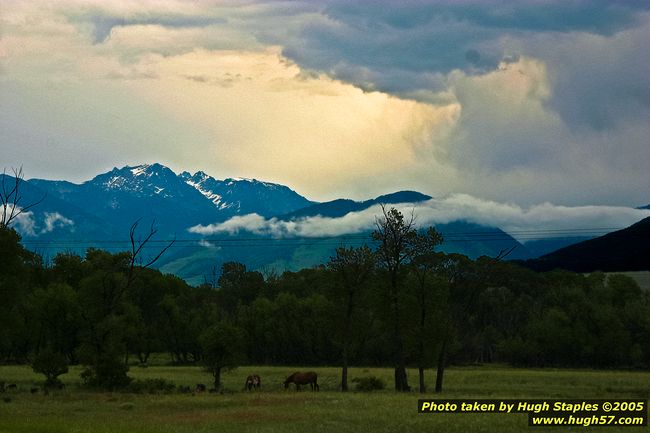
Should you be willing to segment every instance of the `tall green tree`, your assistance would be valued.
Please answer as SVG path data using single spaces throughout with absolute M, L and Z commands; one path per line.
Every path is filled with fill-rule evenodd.
M 413 250 L 411 262 L 411 269 L 416 281 L 416 294 L 419 309 L 416 356 L 417 354 L 419 382 L 419 391 L 422 393 L 426 392 L 424 373 L 433 349 L 432 337 L 433 331 L 438 328 L 433 324 L 434 312 L 436 302 L 440 297 L 441 286 L 446 282 L 436 274 L 440 267 L 444 256 L 436 251 L 436 247 L 443 242 L 443 236 L 431 226 L 426 232 L 417 234 L 413 244 Z
M 365 245 L 358 248 L 350 248 L 340 247 L 336 249 L 336 255 L 330 258 L 328 266 L 334 273 L 337 279 L 339 290 L 336 291 L 336 295 L 342 318 L 341 340 L 342 352 L 341 390 L 344 392 L 348 390 L 348 367 L 352 338 L 353 320 L 359 306 L 360 299 L 365 286 L 372 275 L 375 267 L 375 257 L 369 248 Z
M 218 280 L 218 301 L 222 309 L 231 317 L 233 317 L 239 305 L 248 305 L 252 303 L 258 295 L 263 292 L 264 284 L 264 279 L 261 273 L 247 270 L 245 265 L 237 262 L 227 262 L 222 265 L 221 274 Z
M 26 305 L 29 294 L 33 291 L 38 282 L 37 274 L 42 267 L 40 257 L 24 248 L 20 242 L 22 238 L 14 228 L 0 225 L 0 354 L 3 358 L 23 362 L 27 357 L 32 344 L 30 337 L 30 322 Z
M 452 339 L 455 326 L 464 320 L 472 301 L 477 295 L 477 282 L 474 264 L 470 259 L 463 255 L 457 254 L 449 254 L 444 256 L 438 266 L 438 275 L 446 281 L 447 293 L 440 296 L 440 301 L 443 302 L 442 313 L 439 318 L 439 328 L 441 332 L 441 341 L 437 358 L 437 364 L 435 392 L 442 392 L 443 383 L 448 354 Z
M 46 289 L 36 289 L 28 300 L 29 309 L 35 344 L 34 350 L 38 355 L 42 349 L 49 348 L 66 357 L 68 363 L 76 363 L 76 353 L 79 343 L 79 330 L 82 325 L 80 308 L 77 294 L 72 287 L 65 283 L 50 283 Z
M 382 215 L 376 219 L 376 228 L 372 235 L 373 239 L 379 243 L 377 251 L 378 264 L 385 270 L 388 278 L 388 291 L 393 331 L 394 368 L 395 386 L 396 391 L 410 391 L 406 371 L 406 358 L 401 308 L 402 288 L 402 275 L 405 267 L 411 259 L 412 248 L 417 237 L 415 226 L 415 215 L 411 214 L 407 219 L 399 210 L 394 208 L 388 209 L 382 204 Z
M 133 330 L 129 339 L 129 352 L 137 356 L 141 364 L 147 363 L 151 353 L 164 351 L 164 337 L 163 332 L 164 322 L 163 311 L 160 305 L 165 296 L 174 292 L 179 285 L 186 285 L 186 283 L 171 275 L 163 275 L 158 271 L 150 269 L 140 269 L 127 293 L 128 301 L 133 307 L 132 313 L 134 317 Z
M 110 389 L 119 388 L 129 383 L 127 375 L 128 368 L 125 362 L 128 332 L 130 328 L 129 305 L 124 295 L 128 287 L 129 253 L 112 254 L 105 251 L 90 249 L 86 255 L 86 275 L 80 282 L 78 295 L 83 323 L 81 331 L 80 360 L 86 367 L 83 377 L 85 382 L 90 385 Z
M 40 352 L 35 358 L 32 363 L 32 368 L 34 372 L 43 374 L 46 378 L 45 383 L 45 388 L 60 388 L 62 385 L 59 376 L 68 372 L 68 362 L 65 355 L 49 347 Z
M 199 340 L 203 350 L 203 354 L 202 363 L 205 369 L 212 374 L 213 378 L 214 387 L 217 391 L 221 389 L 221 375 L 224 370 L 236 368 L 242 361 L 244 356 L 244 337 L 242 331 L 234 326 L 224 321 L 218 321 L 208 328 L 200 335 Z

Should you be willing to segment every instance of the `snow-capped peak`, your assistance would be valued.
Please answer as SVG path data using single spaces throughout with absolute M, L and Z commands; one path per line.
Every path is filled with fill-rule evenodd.
M 205 173 L 206 172 L 201 171 L 197 171 L 193 176 L 195 178 L 199 178 L 203 180 L 204 180 L 210 177 L 210 176 Z
M 149 164 L 145 164 L 134 167 L 131 167 L 130 170 L 133 176 L 140 176 L 146 174 L 150 166 Z
M 99 184 L 105 190 L 130 192 L 142 196 L 153 194 L 164 197 L 171 197 L 175 193 L 168 193 L 170 186 L 176 178 L 176 174 L 168 168 L 160 164 L 157 163 L 153 164 L 142 164 L 134 166 L 127 166 L 120 168 L 115 168 L 109 172 L 97 176 L 86 183 L 91 184 Z
M 226 209 L 233 205 L 229 203 L 223 202 L 221 195 L 215 192 L 208 186 L 204 186 L 204 183 L 216 183 L 219 182 L 202 171 L 197 171 L 193 176 L 189 177 L 182 176 L 186 183 L 194 188 L 207 198 L 219 209 Z
M 156 163 L 115 168 L 109 172 L 97 176 L 86 183 L 89 188 L 98 187 L 112 194 L 124 193 L 137 198 L 157 197 L 156 199 L 171 198 L 201 202 L 209 208 L 211 204 L 217 211 L 226 211 L 230 214 L 257 212 L 261 215 L 274 215 L 286 213 L 309 204 L 310 202 L 285 186 L 249 178 L 227 178 L 223 180 L 215 179 L 203 171 L 190 172 L 186 171 L 177 174 L 166 166 Z M 205 202 L 196 192 L 208 200 L 209 204 Z

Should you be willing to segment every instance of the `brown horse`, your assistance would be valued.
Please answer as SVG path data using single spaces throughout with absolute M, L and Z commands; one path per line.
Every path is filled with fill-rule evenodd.
M 253 389 L 259 389 L 261 386 L 261 379 L 259 375 L 255 374 L 247 376 L 245 384 L 245 388 L 249 391 Z
M 314 372 L 306 372 L 304 373 L 298 372 L 291 374 L 284 382 L 284 386 L 286 390 L 291 382 L 296 384 L 296 389 L 300 391 L 300 385 L 310 384 L 313 391 L 319 391 L 319 386 L 317 383 L 317 374 Z

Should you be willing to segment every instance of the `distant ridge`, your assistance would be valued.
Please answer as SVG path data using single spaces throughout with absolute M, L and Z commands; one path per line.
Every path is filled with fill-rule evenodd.
M 336 245 L 331 239 L 317 240 L 306 245 L 299 242 L 258 242 L 261 247 L 238 238 L 259 238 L 255 233 L 224 235 L 228 240 L 225 245 L 214 245 L 198 234 L 187 231 L 190 227 L 224 222 L 233 217 L 254 214 L 267 218 L 287 219 L 320 214 L 334 217 L 365 209 L 376 204 L 414 203 L 429 200 L 430 196 L 413 191 L 399 191 L 361 202 L 341 199 L 326 203 L 317 203 L 309 200 L 286 186 L 255 179 L 233 178 L 217 179 L 202 171 L 177 173 L 159 162 L 111 168 L 82 183 L 74 183 L 63 180 L 29 179 L 24 181 L 22 192 L 28 202 L 44 199 L 28 216 L 19 228 L 26 244 L 50 257 L 62 251 L 84 254 L 88 247 L 106 248 L 110 251 L 122 251 L 129 248 L 128 240 L 130 226 L 136 221 L 142 221 L 141 230 L 147 230 L 150 224 L 155 223 L 157 239 L 181 239 L 157 263 L 164 272 L 171 272 L 195 284 L 200 284 L 208 273 L 226 261 L 238 261 L 246 264 L 252 269 L 271 268 L 280 270 L 289 269 L 296 270 L 328 261 Z M 484 245 L 467 245 L 463 243 L 458 246 L 471 255 L 493 252 Z
M 538 271 L 547 271 L 555 269 L 563 269 L 576 272 L 590 272 L 599 271 L 610 272 L 643 271 L 650 270 L 650 216 L 627 228 L 607 234 L 603 236 L 566 247 L 532 260 L 528 260 L 521 263 L 528 267 Z
M 177 173 L 158 162 L 114 168 L 80 184 L 59 180 L 28 179 L 21 190 L 27 203 L 42 200 L 18 225 L 25 245 L 50 257 L 63 250 L 83 254 L 90 247 L 103 248 L 113 252 L 129 250 L 129 228 L 136 221 L 141 221 L 140 231 L 145 230 L 154 222 L 158 242 L 176 237 L 177 243 L 156 263 L 163 272 L 173 273 L 193 284 L 201 284 L 214 268 L 228 261 L 242 262 L 252 269 L 297 270 L 325 263 L 334 253 L 335 247 L 343 245 L 359 245 L 370 240 L 371 228 L 352 237 L 344 236 L 294 240 L 272 239 L 255 229 L 259 216 L 280 226 L 286 222 L 290 226 L 299 219 L 313 217 L 340 218 L 350 213 L 363 211 L 379 204 L 408 206 L 435 200 L 431 196 L 414 191 L 398 191 L 362 201 L 342 199 L 321 203 L 312 202 L 286 186 L 255 179 L 229 178 L 219 180 L 202 171 Z M 499 228 L 472 223 L 469 216 L 435 225 L 446 239 L 440 250 L 465 254 L 473 258 L 485 255 L 495 257 L 502 251 L 516 247 L 508 258 L 526 260 L 565 245 L 577 239 L 552 239 L 524 245 Z M 225 222 L 234 217 L 241 217 L 251 229 L 221 233 L 217 236 L 205 236 L 187 229 L 197 226 L 208 226 Z M 530 261 L 529 266 L 544 268 L 560 267 L 552 254 L 540 261 Z M 647 248 L 634 254 L 641 257 L 648 257 Z M 367 212 L 370 219 L 380 211 Z M 646 265 L 635 266 L 631 269 L 647 269 Z M 150 249 L 155 250 L 158 245 L 153 243 Z
M 429 200 L 433 197 L 414 191 L 401 191 L 393 193 L 379 196 L 377 198 L 359 202 L 348 199 L 338 199 L 327 202 L 315 204 L 281 216 L 280 219 L 289 220 L 302 217 L 319 216 L 334 218 L 341 217 L 351 212 L 359 212 L 377 204 L 415 203 Z

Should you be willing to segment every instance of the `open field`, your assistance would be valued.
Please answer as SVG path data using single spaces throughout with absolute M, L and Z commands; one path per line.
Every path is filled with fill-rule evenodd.
M 242 367 L 223 375 L 225 394 L 139 394 L 94 392 L 79 387 L 79 369 L 75 368 L 62 377 L 68 388 L 48 395 L 30 393 L 29 388 L 43 379 L 26 366 L 0 366 L 0 380 L 18 384 L 18 390 L 5 393 L 3 397 L 11 401 L 0 401 L 0 433 L 126 432 L 130 433 L 149 432 L 356 432 L 525 432 L 542 430 L 528 427 L 526 414 L 417 414 L 418 393 L 397 394 L 390 390 L 392 370 L 376 368 L 352 368 L 350 378 L 374 375 L 383 379 L 390 389 L 371 393 L 351 392 L 345 395 L 337 391 L 339 369 L 333 368 L 314 368 L 319 374 L 320 392 L 285 390 L 280 386 L 286 375 L 298 369 L 293 367 Z M 446 391 L 442 395 L 426 394 L 426 398 L 613 398 L 648 398 L 650 394 L 650 372 L 516 369 L 490 366 L 448 369 L 445 382 Z M 137 379 L 162 378 L 172 381 L 179 386 L 194 386 L 198 383 L 209 384 L 211 377 L 196 367 L 158 367 L 132 368 L 129 375 Z M 262 376 L 262 391 L 249 393 L 242 391 L 245 376 L 255 372 Z M 572 430 L 552 427 L 553 432 L 592 431 L 584 428 Z M 412 386 L 417 381 L 416 372 L 411 370 L 408 375 Z M 624 428 L 627 433 L 647 431 L 647 428 Z M 428 385 L 432 388 L 433 372 L 429 371 Z M 615 431 L 607 427 L 597 427 L 597 431 Z
M 650 271 L 639 271 L 637 272 L 623 272 L 623 274 L 628 276 L 634 279 L 641 288 L 646 290 L 650 290 Z

